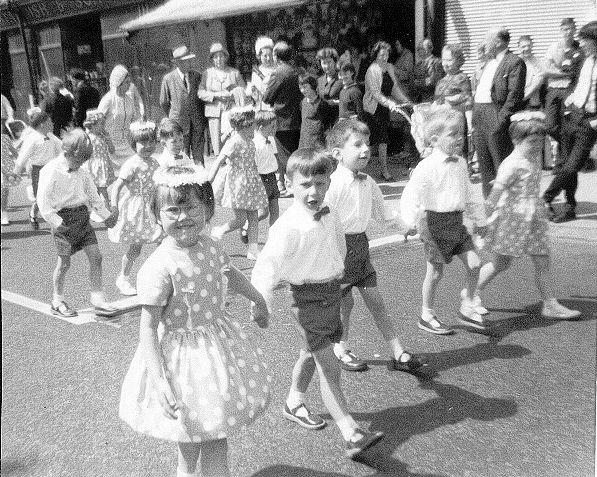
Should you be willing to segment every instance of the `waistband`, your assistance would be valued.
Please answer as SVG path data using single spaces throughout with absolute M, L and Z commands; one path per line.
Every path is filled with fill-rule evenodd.
M 322 292 L 333 291 L 340 287 L 340 282 L 339 278 L 334 278 L 327 281 L 317 282 L 309 282 L 298 285 L 290 283 L 290 287 L 292 291 L 301 291 L 305 290 L 316 289 Z
M 441 216 L 452 217 L 456 217 L 461 216 L 463 215 L 463 211 L 459 211 L 439 212 L 431 210 L 426 210 L 425 212 L 429 215 Z
M 72 213 L 79 212 L 83 210 L 87 211 L 88 210 L 86 205 L 82 205 L 78 206 L 65 208 L 59 210 L 58 213 Z
M 366 232 L 362 232 L 358 233 L 349 233 L 345 234 L 345 236 L 347 239 L 366 238 L 367 238 Z

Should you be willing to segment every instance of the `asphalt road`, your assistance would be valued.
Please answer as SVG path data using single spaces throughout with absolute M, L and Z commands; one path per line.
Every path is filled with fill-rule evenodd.
M 469 332 L 458 326 L 456 335 L 439 338 L 416 329 L 424 264 L 422 247 L 417 240 L 397 241 L 373 249 L 373 262 L 380 278 L 380 287 L 405 344 L 412 351 L 426 355 L 433 371 L 427 380 L 385 369 L 388 351 L 361 302 L 357 298 L 350 339 L 353 350 L 368 360 L 371 369 L 364 373 L 343 373 L 343 387 L 356 420 L 386 433 L 386 438 L 358 463 L 344 458 L 341 436 L 332 421 L 322 431 L 308 431 L 282 418 L 281 409 L 300 342 L 283 289 L 278 292 L 278 305 L 269 329 L 260 330 L 247 319 L 248 302 L 233 296 L 231 306 L 256 344 L 264 350 L 274 378 L 272 401 L 265 414 L 255 424 L 229 439 L 232 476 L 507 476 L 589 477 L 594 475 L 597 280 L 597 173 L 581 175 L 581 220 L 552 227 L 554 286 L 565 304 L 584 311 L 579 322 L 553 322 L 539 317 L 539 300 L 529 259 L 521 259 L 486 292 L 485 302 L 491 311 L 492 331 L 484 335 Z M 138 316 L 133 312 L 114 322 L 74 325 L 2 300 L 2 476 L 173 476 L 176 465 L 175 445 L 133 433 L 117 416 L 120 386 L 137 343 Z M 55 261 L 53 245 L 45 224 L 38 233 L 27 228 L 25 195 L 19 190 L 11 200 L 13 225 L 2 228 L 2 289 L 47 303 L 51 294 L 51 273 Z M 448 323 L 457 324 L 458 293 L 464 283 L 463 268 L 457 263 L 448 267 L 439 292 L 437 311 Z M 87 265 L 83 254 L 76 255 L 66 283 L 70 303 L 86 308 L 88 291 Z M 102 227 L 97 231 L 103 253 L 107 293 L 110 298 L 118 298 L 114 282 L 122 249 L 109 242 Z M 250 263 L 244 257 L 236 234 L 225 239 L 226 246 L 238 267 L 250 274 Z M 307 396 L 311 409 L 325 414 L 315 379 Z M 369 236 L 374 239 L 398 234 L 401 229 L 375 225 Z M 399 199 L 401 184 L 383 186 L 388 201 Z

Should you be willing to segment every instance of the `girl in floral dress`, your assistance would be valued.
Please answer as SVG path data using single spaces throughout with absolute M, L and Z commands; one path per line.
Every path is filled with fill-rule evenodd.
M 137 122 L 130 125 L 132 147 L 136 150 L 137 154 L 129 158 L 121 167 L 118 176 L 111 189 L 111 203 L 112 209 L 118 209 L 118 220 L 116 225 L 108 231 L 108 236 L 112 242 L 128 244 L 128 249 L 122 259 L 121 271 L 116 281 L 116 285 L 123 295 L 136 295 L 136 290 L 130 279 L 130 274 L 134 261 L 139 257 L 143 244 L 154 242 L 161 236 L 161 230 L 151 206 L 154 189 L 153 175 L 158 167 L 158 162 L 152 155 L 157 144 L 155 123 L 150 122 Z
M 540 182 L 542 166 L 542 152 L 545 136 L 545 114 L 534 111 L 523 111 L 512 116 L 509 131 L 515 146 L 513 151 L 500 165 L 491 193 L 487 199 L 488 222 L 489 226 L 485 239 L 488 250 L 494 253 L 493 259 L 481 268 L 475 299 L 480 304 L 479 294 L 495 276 L 509 268 L 513 258 L 530 254 L 534 265 L 536 282 L 543 301 L 541 313 L 545 318 L 560 319 L 573 319 L 580 315 L 579 311 L 569 309 L 558 302 L 555 298 L 551 287 L 552 281 L 550 269 L 547 208 L 540 194 Z
M 225 310 L 227 287 L 251 300 L 265 317 L 256 323 L 263 328 L 268 326 L 267 308 L 263 298 L 240 272 L 231 265 L 220 244 L 205 233 L 206 224 L 214 214 L 214 200 L 211 185 L 199 170 L 182 166 L 170 166 L 156 171 L 155 210 L 166 237 L 144 264 L 138 274 L 138 298 L 142 306 L 139 344 L 122 387 L 119 416 L 138 432 L 178 443 L 178 476 L 193 476 L 198 462 L 202 477 L 230 475 L 227 464 L 227 436 L 261 415 L 268 404 L 271 381 L 262 351 L 251 343 L 239 324 Z M 158 341 L 157 326 L 160 322 L 164 328 L 163 337 Z
M 19 183 L 19 177 L 13 173 L 17 152 L 13 146 L 13 142 L 6 124 L 7 118 L 3 117 L 1 125 L 1 211 L 1 225 L 9 225 L 10 223 L 7 210 L 9 193 L 9 188 Z
M 210 174 L 210 183 L 214 180 L 220 166 L 227 160 L 230 168 L 225 180 L 222 206 L 230 208 L 234 211 L 234 218 L 225 224 L 218 227 L 213 227 L 211 235 L 220 240 L 224 234 L 242 227 L 247 221 L 248 247 L 247 258 L 256 260 L 259 252 L 258 247 L 258 210 L 267 207 L 268 203 L 267 194 L 256 165 L 255 158 L 255 147 L 252 140 L 254 133 L 253 125 L 255 114 L 254 110 L 248 107 L 230 109 L 230 122 L 234 130 L 232 135 L 223 147 L 216 161 Z
M 108 186 L 115 180 L 115 176 L 110 154 L 114 153 L 114 146 L 111 141 L 105 130 L 105 115 L 97 110 L 88 110 L 86 113 L 86 118 L 83 124 L 92 143 L 93 149 L 91 157 L 83 166 L 90 172 L 99 193 L 105 200 L 108 205 L 110 201 L 107 190 Z

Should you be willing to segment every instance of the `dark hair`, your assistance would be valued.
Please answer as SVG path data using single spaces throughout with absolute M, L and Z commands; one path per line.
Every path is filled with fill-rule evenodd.
M 264 127 L 269 125 L 276 121 L 277 115 L 272 111 L 256 111 L 254 123 L 256 127 Z
M 339 57 L 337 50 L 334 48 L 328 47 L 324 47 L 317 52 L 316 58 L 318 62 L 321 62 L 322 60 L 330 58 L 334 60 L 334 62 L 337 62 Z
M 254 125 L 255 117 L 255 109 L 248 107 L 234 107 L 229 112 L 229 121 L 232 128 L 236 130 L 245 128 L 250 127 Z
M 317 78 L 313 75 L 308 73 L 304 73 L 300 75 L 299 74 L 298 81 L 299 86 L 302 85 L 308 84 L 315 91 L 317 91 Z
M 530 35 L 524 34 L 526 35 L 521 35 L 518 40 L 518 44 L 522 43 L 520 42 L 523 41 L 527 41 L 532 42 L 532 39 Z
M 597 43 L 597 21 L 591 21 L 580 28 L 578 33 L 578 37 L 582 39 L 591 40 Z
M 178 122 L 168 117 L 164 117 L 160 122 L 158 129 L 158 133 L 160 140 L 164 140 L 173 137 L 175 133 L 184 134 L 184 132 L 182 128 Z
M 130 142 L 133 149 L 135 149 L 138 142 L 150 140 L 157 141 L 157 136 L 155 128 L 151 128 L 147 127 L 142 129 L 135 130 L 130 132 Z
M 507 45 L 509 44 L 510 40 L 510 34 L 508 30 L 505 29 L 501 29 L 496 33 L 496 37 L 501 40 L 501 41 Z
M 86 79 L 85 71 L 80 68 L 72 68 L 70 71 L 70 75 L 73 79 L 81 81 Z
M 374 45 L 371 50 L 371 57 L 374 61 L 376 60 L 378 55 L 381 50 L 386 50 L 391 51 L 391 45 L 388 43 L 384 41 L 377 41 Z
M 356 70 L 355 65 L 348 61 L 344 61 L 346 62 L 342 62 L 339 66 L 339 70 L 344 73 L 348 72 L 352 72 L 353 78 L 356 73 Z
M 293 54 L 293 51 L 291 47 L 287 42 L 283 41 L 278 41 L 274 46 L 273 53 L 276 55 L 277 59 L 285 62 L 289 62 L 292 58 Z
M 329 132 L 326 139 L 326 144 L 328 149 L 339 148 L 343 147 L 343 146 L 351 134 L 360 134 L 366 136 L 370 136 L 370 129 L 365 123 L 355 119 L 343 119 L 345 120 L 338 121 Z
M 512 121 L 509 126 L 509 132 L 512 142 L 515 144 L 522 141 L 527 137 L 535 134 L 546 135 L 546 125 L 544 120 L 538 119 L 528 119 L 524 120 Z
M 160 209 L 169 201 L 177 205 L 181 205 L 188 201 L 190 196 L 194 194 L 197 199 L 206 207 L 207 212 L 206 221 L 211 220 L 215 212 L 215 201 L 212 187 L 210 182 L 206 181 L 201 184 L 195 183 L 179 185 L 180 186 L 169 186 L 160 184 L 156 186 L 151 206 L 156 217 L 159 218 Z
M 286 168 L 286 175 L 292 180 L 294 173 L 297 172 L 307 177 L 315 175 L 329 175 L 333 172 L 336 163 L 330 152 L 321 149 L 311 148 L 299 148 L 289 157 Z
M 462 46 L 457 43 L 452 44 L 447 44 L 443 47 L 442 51 L 450 51 L 459 68 L 463 65 L 465 61 L 465 57 Z
M 560 26 L 566 26 L 564 25 L 576 27 L 574 26 L 576 26 L 574 19 L 570 17 L 565 17 L 567 18 L 563 18 L 560 23 Z

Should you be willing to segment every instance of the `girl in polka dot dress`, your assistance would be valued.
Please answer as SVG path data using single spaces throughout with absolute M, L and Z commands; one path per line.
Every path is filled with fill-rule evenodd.
M 220 166 L 227 160 L 230 165 L 230 169 L 225 179 L 222 206 L 232 208 L 234 213 L 234 218 L 225 224 L 212 229 L 212 235 L 219 240 L 226 233 L 240 228 L 247 222 L 248 247 L 247 258 L 254 260 L 258 257 L 258 210 L 268 207 L 267 194 L 255 162 L 255 146 L 253 142 L 255 111 L 250 107 L 230 109 L 229 119 L 234 131 L 223 147 L 216 161 L 210 174 L 210 182 L 213 182 Z
M 137 122 L 130 125 L 132 146 L 138 153 L 127 160 L 120 169 L 118 177 L 111 188 L 111 203 L 112 209 L 118 209 L 118 220 L 116 226 L 108 231 L 108 236 L 112 242 L 128 244 L 128 249 L 122 259 L 121 271 L 116 281 L 116 285 L 123 295 L 136 295 L 136 289 L 130 280 L 130 274 L 134 261 L 139 257 L 143 244 L 154 242 L 158 240 L 162 232 L 151 206 L 154 189 L 153 175 L 158 167 L 158 162 L 152 155 L 155 150 L 157 142 L 156 135 L 156 128 L 154 122 Z
M 178 476 L 194 475 L 198 460 L 202 476 L 228 476 L 227 457 L 227 436 L 257 418 L 268 405 L 271 381 L 262 351 L 251 343 L 239 324 L 226 312 L 225 305 L 227 287 L 248 298 L 266 315 L 256 323 L 264 329 L 268 324 L 267 308 L 262 296 L 238 270 L 231 265 L 220 244 L 205 233 L 206 224 L 215 213 L 212 186 L 200 172 L 189 167 L 170 166 L 155 173 L 156 191 L 154 208 L 166 237 L 140 269 L 137 282 L 139 302 L 142 306 L 139 344 L 122 387 L 119 416 L 136 431 L 162 439 L 178 442 Z M 164 332 L 159 342 L 157 327 L 161 322 Z
M 541 313 L 545 318 L 560 319 L 571 319 L 580 316 L 579 311 L 569 309 L 559 303 L 554 297 L 549 263 L 548 224 L 547 208 L 540 194 L 540 188 L 542 152 L 545 136 L 545 114 L 535 111 L 523 111 L 512 116 L 509 131 L 515 146 L 513 151 L 500 165 L 491 193 L 487 199 L 488 223 L 488 232 L 485 238 L 486 248 L 494 254 L 493 260 L 482 267 L 475 296 L 480 304 L 479 294 L 495 276 L 509 268 L 513 258 L 529 254 L 534 262 L 536 282 L 543 301 Z
M 86 113 L 86 118 L 84 122 L 85 129 L 92 143 L 93 151 L 89 160 L 84 163 L 83 167 L 90 172 L 99 193 L 108 204 L 110 200 L 108 195 L 107 188 L 115 179 L 114 171 L 111 159 L 111 155 L 114 151 L 114 146 L 111 141 L 105 130 L 105 117 L 103 113 L 97 110 L 88 110 Z

